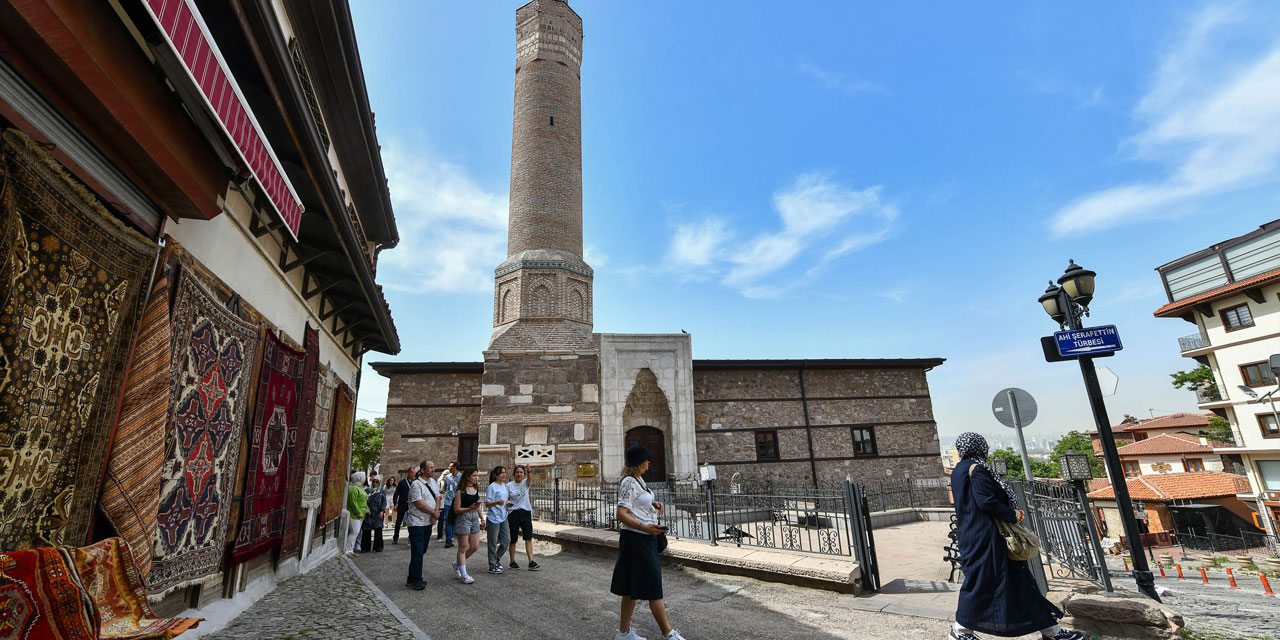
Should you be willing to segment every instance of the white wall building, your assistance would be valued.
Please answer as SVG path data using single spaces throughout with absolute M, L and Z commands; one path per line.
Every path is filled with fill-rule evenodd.
M 1267 364 L 1270 355 L 1280 353 L 1280 220 L 1274 220 L 1245 235 L 1232 238 L 1159 267 L 1169 302 L 1155 311 L 1156 317 L 1179 318 L 1196 325 L 1196 332 L 1179 340 L 1182 354 L 1210 367 L 1217 385 L 1197 390 L 1199 407 L 1219 414 L 1229 420 L 1236 439 L 1236 446 L 1215 448 L 1215 454 L 1239 455 L 1249 479 L 1252 492 L 1238 496 L 1256 508 L 1267 531 L 1273 535 L 1280 533 L 1280 432 L 1271 404 L 1254 399 L 1276 390 L 1277 381 Z

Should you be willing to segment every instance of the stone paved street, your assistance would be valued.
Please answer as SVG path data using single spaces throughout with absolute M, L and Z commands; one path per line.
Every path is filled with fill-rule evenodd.
M 381 602 L 344 556 L 340 556 L 329 560 L 307 574 L 288 580 L 247 610 L 224 629 L 204 637 L 231 640 L 288 640 L 292 639 L 345 640 L 352 638 L 375 640 L 416 640 L 422 637 L 406 627 L 386 605 Z

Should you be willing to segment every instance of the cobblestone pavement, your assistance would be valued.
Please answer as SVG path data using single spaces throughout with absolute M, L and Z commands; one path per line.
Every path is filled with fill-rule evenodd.
M 348 640 L 355 638 L 374 640 L 414 640 L 421 637 L 409 630 L 375 594 L 353 569 L 344 556 L 330 559 L 307 574 L 286 581 L 235 619 L 230 625 L 206 638 L 245 640 Z
M 1210 585 L 1203 585 L 1198 569 L 1188 570 L 1184 568 L 1185 582 L 1172 578 L 1159 578 L 1157 568 L 1156 587 L 1168 590 L 1162 597 L 1163 602 L 1183 615 L 1195 637 L 1233 639 L 1280 639 L 1280 597 L 1263 595 L 1260 579 L 1250 576 L 1237 576 L 1238 589 L 1230 589 L 1225 574 L 1212 572 L 1209 576 Z M 1136 584 L 1118 563 L 1111 567 L 1116 585 L 1136 590 Z M 1273 589 L 1278 585 L 1272 580 Z

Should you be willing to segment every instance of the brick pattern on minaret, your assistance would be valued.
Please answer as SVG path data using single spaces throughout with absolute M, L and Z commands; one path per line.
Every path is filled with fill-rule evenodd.
M 577 350 L 592 348 L 592 269 L 582 260 L 582 179 L 580 101 L 580 69 L 582 50 L 582 20 L 564 0 L 534 0 L 517 10 L 515 83 L 508 248 L 508 259 L 495 270 L 494 328 L 489 350 Z

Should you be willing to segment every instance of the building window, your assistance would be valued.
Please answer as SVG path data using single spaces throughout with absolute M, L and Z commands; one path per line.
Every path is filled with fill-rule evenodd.
M 550 126 L 554 126 L 554 116 L 551 116 L 550 119 Z
M 1202 459 L 1198 458 L 1194 458 L 1192 459 L 1184 459 L 1183 462 L 1184 472 L 1194 472 L 1205 471 Z
M 1255 460 L 1260 478 L 1260 483 L 1264 491 L 1280 491 L 1280 460 Z
M 1237 306 L 1221 310 L 1220 313 L 1224 327 L 1228 332 L 1255 326 L 1247 302 Z
M 1250 364 L 1240 365 L 1241 374 L 1245 384 L 1251 387 L 1271 386 L 1276 384 L 1276 379 L 1269 366 L 1269 362 L 1264 361 Z
M 1135 461 L 1122 461 L 1122 467 L 1125 477 L 1135 477 L 1141 475 L 1139 463 Z
M 459 436 L 458 451 L 458 464 L 460 468 L 473 468 L 478 466 L 478 434 L 464 434 Z
M 777 437 L 777 433 L 774 429 L 767 431 L 755 431 L 755 439 L 757 460 L 779 460 Z
M 1262 432 L 1263 437 L 1268 438 L 1280 438 L 1280 425 L 1277 425 L 1274 414 L 1257 414 L 1257 419 Z
M 1135 442 L 1145 440 L 1148 438 L 1148 434 L 1145 432 L 1134 432 L 1134 438 Z
M 872 456 L 877 455 L 877 451 L 873 429 L 868 427 L 854 427 L 852 430 L 852 436 L 853 452 L 855 456 Z

